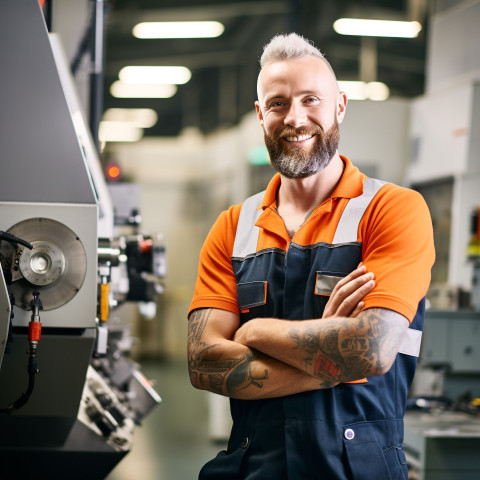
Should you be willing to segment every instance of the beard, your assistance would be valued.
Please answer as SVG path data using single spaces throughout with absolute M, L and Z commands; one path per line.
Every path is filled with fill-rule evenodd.
M 272 167 L 282 175 L 288 178 L 305 178 L 314 174 L 326 168 L 337 151 L 339 143 L 339 125 L 336 117 L 332 126 L 325 133 L 320 129 L 313 130 L 305 128 L 293 129 L 287 127 L 279 134 L 272 137 L 268 136 L 264 129 L 265 144 L 269 154 Z M 309 150 L 293 145 L 285 144 L 281 137 L 301 135 L 314 135 L 314 143 Z

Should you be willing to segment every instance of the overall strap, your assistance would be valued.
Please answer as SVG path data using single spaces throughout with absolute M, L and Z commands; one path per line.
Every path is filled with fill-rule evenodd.
M 358 229 L 359 224 L 365 212 L 371 201 L 380 189 L 386 182 L 371 178 L 365 178 L 363 186 L 363 192 L 360 196 L 350 199 L 348 202 L 337 226 L 334 238 L 332 244 L 349 243 L 356 242 Z
M 233 249 L 232 258 L 245 258 L 247 255 L 256 253 L 256 249 L 258 241 L 259 232 L 260 228 L 255 226 L 256 221 L 263 211 L 257 209 L 261 204 L 265 192 L 261 192 L 250 197 L 243 202 L 241 209 L 237 227 L 235 240 Z
M 364 179 L 364 186 L 362 195 L 351 199 L 348 202 L 338 224 L 332 244 L 352 243 L 357 241 L 358 229 L 361 220 L 371 201 L 386 182 L 371 178 Z M 422 335 L 422 331 L 409 327 L 406 332 L 399 349 L 399 353 L 415 357 L 419 357 Z

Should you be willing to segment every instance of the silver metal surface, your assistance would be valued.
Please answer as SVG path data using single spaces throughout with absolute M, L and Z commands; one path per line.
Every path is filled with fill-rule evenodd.
M 44 18 L 38 1 L 19 0 L 14 2 L 0 2 L 0 44 L 9 48 L 0 48 L 0 63 L 2 71 L 0 95 L 0 138 L 1 152 L 0 201 L 83 203 L 95 204 L 95 198 L 81 148 L 74 127 L 55 63 Z
M 72 299 L 59 308 L 51 309 L 42 313 L 42 324 L 46 327 L 77 328 L 95 328 L 97 289 L 97 247 L 96 228 L 98 216 L 98 210 L 96 205 L 80 204 L 53 204 L 9 202 L 0 202 L 1 220 L 5 230 L 25 220 L 30 220 L 34 218 L 45 218 L 54 219 L 68 228 L 78 236 L 84 247 L 86 256 L 83 260 L 86 265 L 86 275 L 80 289 Z M 31 312 L 22 308 L 13 307 L 15 315 L 12 321 L 13 327 L 27 327 L 30 320 Z M 41 298 L 43 303 L 43 291 L 58 286 L 64 289 L 62 278 L 54 284 L 42 289 Z M 1 258 L 4 269 L 7 262 L 12 263 L 12 257 L 16 247 L 12 247 L 10 259 Z M 3 241 L 0 256 L 4 254 L 3 248 L 8 249 Z M 31 301 L 31 297 L 26 299 L 28 305 Z M 65 257 L 71 258 L 70 251 Z M 27 282 L 21 276 L 21 282 Z
M 44 311 L 55 309 L 70 301 L 79 291 L 84 281 L 86 272 L 86 255 L 84 247 L 79 237 L 67 226 L 55 220 L 48 218 L 32 218 L 21 221 L 7 230 L 14 235 L 32 244 L 34 248 L 30 250 L 25 247 L 13 248 L 7 245 L 0 248 L 0 253 L 12 273 L 12 281 L 11 290 L 15 298 L 15 304 L 23 309 L 28 311 L 33 291 L 40 291 Z
M 47 286 L 53 284 L 61 277 L 65 270 L 65 257 L 61 249 L 51 242 L 45 241 L 32 241 L 33 250 L 23 249 L 23 253 L 20 257 L 19 262 L 19 270 L 25 279 L 30 283 L 37 286 Z
M 9 297 L 3 274 L 3 271 L 0 267 L 0 369 L 1 369 L 5 348 L 8 336 L 10 320 L 11 305 L 10 304 Z

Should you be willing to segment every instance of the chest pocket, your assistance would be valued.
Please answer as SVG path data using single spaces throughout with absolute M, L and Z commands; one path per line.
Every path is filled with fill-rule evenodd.
M 268 285 L 266 281 L 254 281 L 237 284 L 237 296 L 240 313 L 240 317 L 241 323 L 257 317 L 265 317 L 267 298 L 267 287 Z
M 322 296 L 330 296 L 333 290 L 337 284 L 345 275 L 339 273 L 335 273 L 318 271 L 317 270 L 316 275 L 314 294 Z
M 316 271 L 314 287 L 313 312 L 314 318 L 320 318 L 323 314 L 323 312 L 332 292 L 336 285 L 345 275 L 338 272 L 332 272 Z

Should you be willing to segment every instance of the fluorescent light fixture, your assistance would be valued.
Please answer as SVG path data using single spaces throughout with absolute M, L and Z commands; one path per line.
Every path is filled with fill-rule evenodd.
M 167 84 L 169 85 L 153 84 L 128 84 L 121 81 L 115 81 L 110 88 L 110 93 L 117 98 L 170 98 L 176 93 L 177 89 L 176 85 Z
M 102 142 L 138 142 L 143 136 L 143 129 L 139 127 L 135 126 L 130 123 L 101 121 L 99 127 L 99 140 Z
M 224 31 L 224 25 L 216 21 L 191 21 L 189 22 L 143 22 L 135 25 L 132 31 L 133 35 L 137 38 L 146 39 L 171 38 L 212 38 L 220 36 Z
M 187 67 L 179 66 L 126 66 L 119 71 L 119 79 L 123 82 L 129 84 L 185 84 L 191 79 L 191 72 Z
M 360 81 L 338 81 L 338 85 L 340 90 L 345 92 L 349 100 L 364 100 L 383 101 L 388 99 L 390 92 L 388 86 L 381 82 L 370 82 L 368 83 Z
M 387 85 L 381 82 L 370 82 L 366 84 L 367 98 L 374 101 L 382 101 L 387 100 L 390 94 L 390 91 Z
M 422 28 L 420 23 L 415 21 L 408 22 L 404 21 L 372 20 L 366 19 L 342 18 L 335 21 L 333 25 L 334 30 L 339 34 L 348 35 L 387 37 L 393 37 L 410 38 L 417 37 Z
M 110 108 L 104 112 L 102 120 L 113 122 L 121 122 L 130 123 L 135 126 L 142 128 L 152 128 L 157 122 L 158 116 L 155 110 L 147 108 Z

